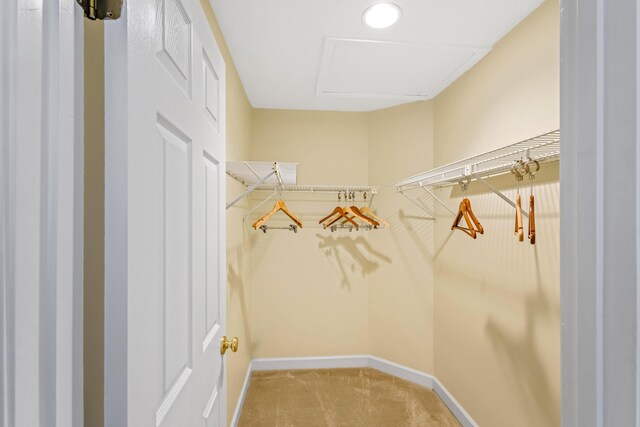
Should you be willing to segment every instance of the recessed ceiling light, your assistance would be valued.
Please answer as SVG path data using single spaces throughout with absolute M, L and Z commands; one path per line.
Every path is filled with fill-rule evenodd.
M 380 29 L 389 27 L 395 23 L 400 17 L 400 9 L 397 5 L 390 3 L 379 3 L 370 7 L 364 12 L 363 17 L 364 22 L 371 28 Z

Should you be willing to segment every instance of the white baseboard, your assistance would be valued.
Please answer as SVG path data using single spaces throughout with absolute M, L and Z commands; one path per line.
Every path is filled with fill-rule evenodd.
M 433 389 L 440 398 L 454 415 L 458 420 L 464 427 L 479 427 L 471 417 L 459 403 L 444 386 L 441 382 L 434 378 L 434 385 Z
M 369 367 L 430 389 L 435 392 L 464 427 L 477 427 L 476 423 L 464 409 L 448 391 L 441 382 L 431 375 L 378 357 L 369 355 L 355 355 L 347 356 L 311 357 L 255 359 L 250 363 L 245 380 L 232 421 L 231 426 L 236 427 L 239 420 L 250 380 L 252 371 L 281 370 L 314 369 L 348 368 Z
M 339 356 L 317 357 L 283 358 L 253 359 L 253 371 L 278 370 L 315 369 L 349 368 L 368 367 L 369 355 L 355 355 L 351 356 Z
M 410 368 L 404 366 L 375 356 L 369 356 L 369 362 L 368 367 L 375 369 L 388 374 L 425 387 L 433 390 L 434 380 L 432 375 Z
M 231 422 L 230 426 L 236 427 L 239 421 L 243 406 L 246 398 L 249 385 L 251 377 L 253 370 L 253 361 L 249 363 L 242 388 L 236 406 Z

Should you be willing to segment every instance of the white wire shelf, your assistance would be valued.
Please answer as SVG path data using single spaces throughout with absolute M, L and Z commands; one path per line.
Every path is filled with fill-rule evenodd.
M 282 184 L 291 185 L 297 184 L 297 163 L 275 162 L 253 161 L 226 161 L 226 174 L 246 186 L 259 185 L 272 185 L 280 184 L 280 179 Z
M 341 193 L 351 195 L 362 194 L 364 199 L 369 196 L 369 204 L 374 195 L 378 193 L 378 188 L 374 186 L 350 185 L 297 185 L 297 163 L 238 161 L 227 161 L 227 175 L 246 186 L 246 191 L 226 205 L 228 209 L 253 192 L 271 192 L 272 196 L 267 198 L 266 201 L 276 194 L 289 193 L 325 194 L 332 193 L 337 195 Z
M 560 130 L 556 130 L 494 150 L 445 165 L 400 181 L 393 184 L 399 192 L 425 187 L 438 188 L 466 182 L 476 179 L 486 178 L 510 172 L 514 165 L 519 161 L 524 161 L 544 163 L 559 160 L 560 148 Z

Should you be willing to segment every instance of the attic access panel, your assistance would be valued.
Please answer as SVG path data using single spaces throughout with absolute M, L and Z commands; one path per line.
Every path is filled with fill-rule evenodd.
M 366 40 L 340 39 L 329 38 L 325 41 L 317 87 L 317 96 L 353 97 L 406 100 L 420 100 L 431 99 L 468 70 L 490 51 L 490 46 L 456 46 L 436 44 L 408 43 Z

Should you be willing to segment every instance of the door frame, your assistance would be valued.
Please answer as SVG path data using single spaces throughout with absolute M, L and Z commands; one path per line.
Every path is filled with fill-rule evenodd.
M 561 161 L 561 337 L 562 423 L 566 426 L 640 425 L 640 292 L 638 285 L 640 262 L 640 6 L 639 0 L 624 2 L 597 0 L 561 0 L 561 124 L 562 138 Z
M 29 425 L 83 426 L 83 149 L 84 112 L 83 99 L 83 15 L 75 0 L 48 0 L 39 2 L 6 2 L 0 15 L 0 98 L 0 132 L 3 136 L 0 151 L 0 372 L 0 426 Z

